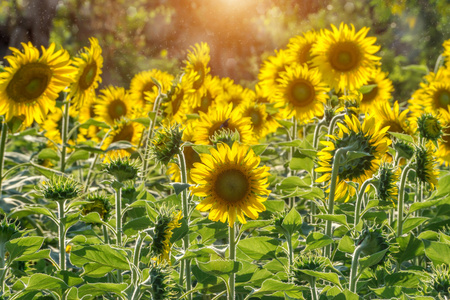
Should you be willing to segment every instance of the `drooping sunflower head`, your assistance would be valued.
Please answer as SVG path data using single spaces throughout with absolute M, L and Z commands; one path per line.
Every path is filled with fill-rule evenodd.
M 87 215 L 93 212 L 97 212 L 102 220 L 106 222 L 111 215 L 112 210 L 112 206 L 107 195 L 104 193 L 95 192 L 93 193 L 89 193 L 86 200 L 88 203 L 83 204 L 80 209 L 83 216 Z
M 411 128 L 408 120 L 407 115 L 410 110 L 406 109 L 401 112 L 398 102 L 396 100 L 392 108 L 389 102 L 384 102 L 376 106 L 373 112 L 375 115 L 378 122 L 381 122 L 381 127 L 389 126 L 389 131 L 394 132 L 408 134 L 412 134 L 413 132 Z
M 275 107 L 279 107 L 281 111 L 285 111 L 287 118 L 294 117 L 301 123 L 305 123 L 312 119 L 313 117 L 322 115 L 325 103 L 328 98 L 328 87 L 321 81 L 321 77 L 317 69 L 311 69 L 306 65 L 293 64 L 285 69 L 287 70 L 281 74 L 277 91 L 272 101 L 276 102 Z
M 60 176 L 55 175 L 48 180 L 44 182 L 41 191 L 44 197 L 49 200 L 56 201 L 63 201 L 72 199 L 77 197 L 81 193 L 81 189 L 80 184 L 70 177 Z
M 287 50 L 289 54 L 296 58 L 296 62 L 301 65 L 306 64 L 310 67 L 312 66 L 312 60 L 311 49 L 314 43 L 316 42 L 318 34 L 313 30 L 302 33 L 304 34 L 299 35 L 290 39 L 287 46 Z
M 394 205 L 397 203 L 398 193 L 398 188 L 397 184 L 399 180 L 401 170 L 399 168 L 395 168 L 389 164 L 384 163 L 386 164 L 382 164 L 379 170 L 377 178 L 377 196 L 380 200 L 385 201 L 391 201 Z
M 183 134 L 183 130 L 181 130 L 179 125 L 175 125 L 168 128 L 164 127 L 157 131 L 152 141 L 150 146 L 151 151 L 157 162 L 162 164 L 167 165 L 174 156 L 181 153 L 180 150 L 183 142 L 182 138 Z
M 94 108 L 94 112 L 98 115 L 101 120 L 112 126 L 122 118 L 125 117 L 129 118 L 132 116 L 133 108 L 135 105 L 130 95 L 123 87 L 119 87 L 110 86 L 106 88 L 101 90 L 101 95 L 97 98 L 97 102 Z
M 22 43 L 23 52 L 15 48 L 10 48 L 13 55 L 5 57 L 10 66 L 5 67 L 3 72 L 0 72 L 0 115 L 5 115 L 6 122 L 10 120 L 15 116 L 24 119 L 23 126 L 28 127 L 35 121 L 42 124 L 49 111 L 53 111 L 55 106 L 55 100 L 60 92 L 72 82 L 76 69 L 70 65 L 70 56 L 66 50 L 61 49 L 55 52 L 55 45 L 53 42 L 48 49 L 42 48 L 42 55 L 40 55 L 39 50 L 29 42 L 28 44 Z
M 439 119 L 431 114 L 425 113 L 427 114 L 424 114 L 417 120 L 418 130 L 420 137 L 432 142 L 437 146 L 437 142 L 442 136 L 443 132 L 441 123 Z
M 102 81 L 101 77 L 103 64 L 102 50 L 96 38 L 90 38 L 89 40 L 91 45 L 89 48 L 85 47 L 83 49 L 79 54 L 79 56 L 74 58 L 73 64 L 77 68 L 77 72 L 75 76 L 75 82 L 70 87 L 70 92 L 69 96 L 76 107 L 82 108 L 87 98 L 93 97 L 94 91 Z
M 165 262 L 170 263 L 170 252 L 172 244 L 170 240 L 173 234 L 173 229 L 178 228 L 181 226 L 180 220 L 182 219 L 181 211 L 177 213 L 175 211 L 162 208 L 155 222 L 154 229 L 152 236 L 153 241 L 150 247 L 150 255 L 154 258 L 160 263 Z
M 431 291 L 428 293 L 433 296 L 438 296 L 437 300 L 438 299 L 444 299 L 450 297 L 450 269 L 448 265 L 443 264 L 437 265 L 432 267 L 432 272 Z
M 229 105 L 219 105 L 217 106 L 207 114 L 200 112 L 200 118 L 193 124 L 194 128 L 193 141 L 197 144 L 210 145 L 212 144 L 211 139 L 215 134 L 215 133 L 224 129 L 228 129 L 233 132 L 237 131 L 239 134 L 241 142 L 247 144 L 254 144 L 258 142 L 253 132 L 251 123 L 249 118 L 242 117 L 239 111 L 233 109 L 231 102 Z
M 389 247 L 388 241 L 386 236 L 381 228 L 375 228 L 364 228 L 356 243 L 358 245 L 361 247 L 361 254 L 364 256 L 370 255 L 383 250 Z
M 313 65 L 318 67 L 323 76 L 325 82 L 337 91 L 358 89 L 370 80 L 371 73 L 381 58 L 374 55 L 381 47 L 374 45 L 376 41 L 376 37 L 366 37 L 370 28 L 364 27 L 356 33 L 354 26 L 349 27 L 347 24 L 341 23 L 338 29 L 332 24 L 332 31 L 324 29 L 320 34 L 312 48 L 313 61 Z
M 433 190 L 438 182 L 438 178 L 439 172 L 436 165 L 437 161 L 433 154 L 432 146 L 429 144 L 425 146 L 420 145 L 416 149 L 415 157 L 416 161 L 415 166 L 416 175 L 420 182 L 424 183 L 428 183 Z
M 363 113 L 368 113 L 372 111 L 376 106 L 384 103 L 388 103 L 390 98 L 392 98 L 393 87 L 392 82 L 387 76 L 387 73 L 382 72 L 380 68 L 378 68 L 373 71 L 371 76 L 369 80 L 366 85 L 371 86 L 371 90 L 363 94 L 360 106 Z
M 213 221 L 220 221 L 224 223 L 228 221 L 230 227 L 234 226 L 236 218 L 242 223 L 246 223 L 244 215 L 256 220 L 261 212 L 266 210 L 263 204 L 270 192 L 267 188 L 268 184 L 269 168 L 265 166 L 259 167 L 260 158 L 247 146 L 236 143 L 231 147 L 225 144 L 218 144 L 216 149 L 212 148 L 209 154 L 200 154 L 201 163 L 195 163 L 194 167 L 191 171 L 191 176 L 197 186 L 190 187 L 195 196 L 204 198 L 196 208 L 201 211 L 210 211 L 209 215 L 209 219 Z
M 352 181 L 361 184 L 366 180 L 372 177 L 374 173 L 378 170 L 382 156 L 386 153 L 391 142 L 386 134 L 388 127 L 381 128 L 381 124 L 376 121 L 375 117 L 367 115 L 362 126 L 355 114 L 350 117 L 346 114 L 344 124 L 338 123 L 339 129 L 338 135 L 329 135 L 331 140 L 322 142 L 326 147 L 318 153 L 319 161 L 319 167 L 315 170 L 324 174 L 316 182 L 325 182 L 331 179 L 331 173 L 334 161 L 334 155 L 338 149 L 345 149 L 347 153 L 341 158 L 337 178 L 337 186 L 335 196 L 337 201 L 343 200 L 348 201 L 355 193 L 354 189 L 349 186 L 345 181 Z M 346 159 L 347 155 L 350 151 L 354 151 L 363 153 L 366 155 L 347 161 Z

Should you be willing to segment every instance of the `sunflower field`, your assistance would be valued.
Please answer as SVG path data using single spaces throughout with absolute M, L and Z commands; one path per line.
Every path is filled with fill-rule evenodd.
M 214 74 L 210 44 L 198 41 L 184 50 L 184 58 L 166 68 L 152 67 L 129 75 L 129 84 L 104 84 L 106 40 L 92 36 L 77 50 L 53 41 L 46 47 L 29 42 L 10 48 L 0 67 L 0 299 L 132 299 L 242 299 L 307 299 L 320 300 L 393 299 L 442 300 L 450 298 L 450 37 L 428 53 L 437 52 L 436 60 L 399 69 L 371 28 L 341 21 L 294 34 L 285 45 L 264 56 L 257 68 L 254 80 L 241 81 Z M 391 9 L 406 10 L 404 0 Z M 385 58 L 393 75 L 386 72 Z

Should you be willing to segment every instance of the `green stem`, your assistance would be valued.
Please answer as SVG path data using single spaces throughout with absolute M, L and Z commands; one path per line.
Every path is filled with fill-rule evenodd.
M 412 170 L 411 163 L 408 163 L 403 170 L 401 175 L 399 191 L 398 192 L 398 212 L 397 219 L 398 217 L 397 226 L 397 237 L 402 236 L 403 218 L 404 198 L 406 181 L 409 171 Z
M 5 244 L 1 243 L 3 244 L 0 244 L 0 287 L 4 294 L 5 287 L 4 284 L 4 278 L 6 277 L 7 269 L 3 269 L 5 268 L 5 255 L 6 253 Z M 1 292 L 0 294 L 1 296 Z
M 357 273 L 359 257 L 361 253 L 363 246 L 363 244 L 361 244 L 354 250 L 351 267 L 350 274 L 349 290 L 354 293 L 356 293 L 356 285 L 358 280 L 357 277 Z
M 292 135 L 292 141 L 294 141 L 297 139 L 298 123 L 296 118 L 294 116 L 292 119 L 294 125 L 293 126 L 293 131 L 291 137 Z M 292 209 L 295 205 L 295 197 L 290 197 L 289 200 L 289 209 Z M 295 148 L 293 145 L 290 150 L 290 154 L 289 161 L 291 161 L 294 155 L 295 149 Z M 295 176 L 295 171 L 291 170 L 290 171 L 290 176 Z
M 315 128 L 314 132 L 313 141 L 313 149 L 316 150 L 318 149 L 320 130 L 325 124 L 325 119 L 321 119 L 318 123 Z M 310 207 L 311 213 L 310 218 L 311 224 L 315 224 L 315 219 L 314 217 L 317 213 L 317 209 L 316 205 L 314 201 L 310 201 Z M 313 167 L 311 174 L 312 179 L 311 182 L 311 187 L 314 187 L 316 184 L 317 174 L 315 171 L 315 167 Z
M 66 259 L 65 238 L 65 219 L 64 221 L 65 213 L 65 200 L 62 200 L 57 202 L 58 206 L 58 217 L 59 245 L 59 250 L 60 270 L 66 270 Z
M 291 271 L 293 263 L 293 252 L 292 237 L 288 235 L 286 236 L 288 248 L 288 274 L 291 274 Z
M 67 143 L 67 139 L 69 123 L 69 116 L 70 102 L 67 98 L 67 94 L 65 95 L 64 104 L 64 108 L 62 122 L 61 130 L 62 146 L 61 154 L 60 163 L 61 172 L 65 173 L 65 169 L 67 146 L 66 148 Z
M 374 178 L 370 178 L 363 182 L 363 183 L 360 188 L 359 192 L 357 196 L 357 200 L 355 206 L 354 225 L 355 228 L 358 224 L 360 220 L 361 205 L 365 191 L 367 187 L 371 182 L 373 179 Z
M 102 225 L 102 229 L 103 233 L 104 241 L 105 244 L 109 244 L 110 243 L 109 239 L 108 230 L 107 232 L 107 227 L 104 225 Z
M 331 119 L 330 124 L 328 130 L 328 135 L 333 135 L 334 130 L 335 126 L 338 121 L 343 119 L 344 118 L 346 114 L 338 114 Z
M 229 229 L 229 259 L 233 261 L 233 262 L 236 261 L 236 239 L 235 228 L 236 224 L 230 224 Z M 231 273 L 230 275 L 229 282 L 229 286 L 230 290 L 228 296 L 228 300 L 235 300 L 235 273 Z
M 310 289 L 311 289 L 312 298 L 313 300 L 317 300 L 319 299 L 317 294 L 316 283 L 316 278 L 312 278 L 310 283 L 311 287 Z
M 152 116 L 147 134 L 147 139 L 144 151 L 144 157 L 143 166 L 142 179 L 146 178 L 148 171 L 148 162 L 150 158 L 150 148 L 149 146 L 151 142 L 153 135 L 154 128 L 159 107 L 161 96 L 162 95 L 158 95 L 156 98 L 153 108 L 154 115 Z
M 121 210 L 122 206 L 121 191 L 122 189 L 123 188 L 119 187 L 115 189 L 115 196 L 116 216 L 116 245 L 119 247 L 123 246 L 122 245 L 122 215 Z M 122 282 L 122 275 L 120 270 L 117 270 L 117 282 L 120 283 Z
M 330 182 L 330 188 L 328 206 L 328 214 L 332 215 L 334 212 L 334 202 L 336 186 L 337 177 L 339 172 L 340 162 L 342 155 L 346 153 L 347 149 L 340 148 L 336 151 L 334 155 L 332 171 Z M 326 224 L 326 233 L 331 239 L 332 235 L 332 221 L 327 219 Z M 331 244 L 325 247 L 325 256 L 331 259 Z
M 0 199 L 2 195 L 2 187 L 3 175 L 4 159 L 5 149 L 7 136 L 8 134 L 8 126 L 7 124 L 3 119 L 1 124 L 2 128 L 1 130 L 0 147 Z
M 96 153 L 88 171 L 87 177 L 86 178 L 84 192 L 86 193 L 88 190 L 90 186 L 90 180 L 93 170 L 98 159 L 100 154 Z M 109 135 L 112 130 L 110 129 L 105 135 L 99 145 L 100 149 L 101 148 L 105 140 Z
M 137 269 L 139 269 L 139 265 L 141 252 L 142 244 L 146 235 L 146 233 L 142 232 L 140 232 L 136 241 L 134 253 L 133 260 L 133 262 Z

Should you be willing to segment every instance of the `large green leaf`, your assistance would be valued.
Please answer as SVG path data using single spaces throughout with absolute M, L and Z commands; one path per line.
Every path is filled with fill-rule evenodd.
M 360 258 L 359 263 L 359 265 L 361 269 L 362 270 L 366 268 L 376 264 L 382 260 L 388 250 L 388 248 L 385 249 L 368 256 Z
M 342 290 L 342 287 L 340 283 L 338 274 L 334 273 L 326 272 L 320 272 L 312 270 L 307 270 L 301 269 L 300 271 L 305 274 L 308 275 L 312 276 L 318 279 L 322 279 L 323 280 L 328 281 L 335 284 L 341 288 Z
M 425 255 L 432 261 L 434 265 L 439 265 L 443 264 L 450 265 L 450 245 L 445 243 L 431 241 L 427 240 L 423 240 L 423 241 L 425 248 Z
M 83 285 L 78 289 L 79 298 L 80 297 L 81 298 L 87 295 L 94 296 L 103 296 L 108 293 L 113 293 L 119 295 L 124 299 L 125 299 L 123 292 L 127 287 L 126 283 L 115 284 L 117 283 L 88 283 Z
M 302 218 L 301 216 L 295 207 L 290 210 L 290 211 L 286 216 L 283 221 L 281 225 L 283 229 L 284 229 L 288 232 L 291 237 L 294 232 L 300 231 L 299 230 L 301 229 L 302 225 Z
M 88 263 L 83 266 L 84 270 L 82 276 L 87 276 L 97 278 L 105 277 L 104 276 L 108 273 L 115 269 L 114 268 L 109 266 L 106 266 L 95 262 L 91 262 L 89 263 Z
M 307 181 L 296 176 L 291 176 L 293 177 L 288 177 L 284 179 L 281 183 L 277 185 L 277 189 L 280 190 L 292 190 L 298 187 L 299 188 L 310 188 L 311 186 L 310 180 Z
M 206 263 L 198 262 L 197 261 L 197 266 L 204 272 L 211 275 L 216 276 L 221 276 L 236 273 L 241 269 L 242 269 L 242 265 L 241 263 L 237 261 L 227 260 L 213 260 Z
M 54 277 L 44 274 L 36 273 L 31 276 L 27 286 L 26 289 L 27 291 L 40 290 L 48 290 L 55 291 L 60 293 L 64 290 L 68 288 L 68 286 L 62 279 Z
M 398 252 L 392 251 L 391 255 L 396 259 L 399 264 L 405 261 L 412 259 L 417 256 L 424 255 L 424 247 L 422 241 L 419 239 L 415 238 L 413 234 L 410 233 L 406 236 L 401 236 L 395 239 L 399 246 Z
M 346 215 L 342 214 L 322 214 L 320 215 L 315 215 L 315 217 L 320 219 L 332 221 L 343 225 L 347 227 L 348 228 L 347 218 Z
M 123 229 L 123 233 L 124 231 L 125 235 L 130 236 L 137 234 L 139 231 L 147 229 L 153 226 L 153 222 L 147 217 L 142 217 L 131 220 L 125 224 L 124 223 Z
M 33 254 L 39 250 L 43 243 L 45 237 L 32 236 L 30 237 L 24 237 L 18 238 L 11 240 L 6 243 L 6 248 L 9 253 L 8 261 L 12 261 L 24 255 L 28 255 Z
M 124 251 L 119 250 L 115 248 L 110 245 L 91 245 L 89 246 L 79 246 L 74 250 L 71 251 L 70 256 L 70 260 L 75 266 L 81 267 L 85 264 L 94 262 L 100 265 L 106 266 L 121 270 L 129 270 L 129 265 Z
M 273 279 L 266 279 L 262 284 L 261 288 L 257 289 L 253 289 L 255 288 L 251 286 L 245 287 L 251 289 L 252 291 L 245 299 L 262 296 L 266 295 L 267 296 L 271 295 L 277 292 L 299 291 L 300 292 L 307 289 L 306 287 L 301 287 L 291 283 L 287 283 L 283 282 Z
M 320 248 L 322 248 L 332 243 L 333 243 L 333 239 L 328 236 L 318 232 L 312 232 L 307 236 L 306 241 L 306 247 L 304 250 L 305 252 Z
M 256 260 L 261 260 L 275 258 L 275 252 L 279 244 L 279 241 L 271 238 L 265 237 L 251 237 L 241 240 L 238 245 L 237 248 L 244 252 L 249 257 Z
M 338 245 L 338 249 L 343 252 L 348 253 L 353 253 L 355 249 L 355 244 L 352 238 L 346 235 L 341 238 Z
M 416 228 L 429 219 L 425 217 L 412 217 L 406 219 L 403 224 L 403 234 L 407 233 L 412 230 Z
M 424 274 L 424 273 L 408 271 L 401 271 L 401 272 L 389 274 L 384 278 L 386 287 L 387 286 L 399 286 L 409 288 L 416 288 L 423 282 L 430 278 L 429 277 L 425 275 Z

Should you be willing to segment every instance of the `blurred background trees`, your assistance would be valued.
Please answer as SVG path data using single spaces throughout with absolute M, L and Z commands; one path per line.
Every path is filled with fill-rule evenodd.
M 0 59 L 11 53 L 8 47 L 19 47 L 21 42 L 30 41 L 34 44 L 47 46 L 50 42 L 55 42 L 74 54 L 84 46 L 88 45 L 88 37 L 97 37 L 103 49 L 104 62 L 103 85 L 112 84 L 128 87 L 132 77 L 139 71 L 156 68 L 176 74 L 183 61 L 190 46 L 200 42 L 207 42 L 211 48 L 211 74 L 223 77 L 227 76 L 242 84 L 250 86 L 255 83 L 261 62 L 276 49 L 284 48 L 291 37 L 311 29 L 329 28 L 330 23 L 338 25 L 342 22 L 354 24 L 357 30 L 364 26 L 371 27 L 369 35 L 376 36 L 382 48 L 379 54 L 383 57 L 382 68 L 389 73 L 396 89 L 395 99 L 405 101 L 417 87 L 427 67 L 432 70 L 442 48 L 443 41 L 450 38 L 450 4 L 445 0 L 229 0 L 5 0 L 0 3 Z

